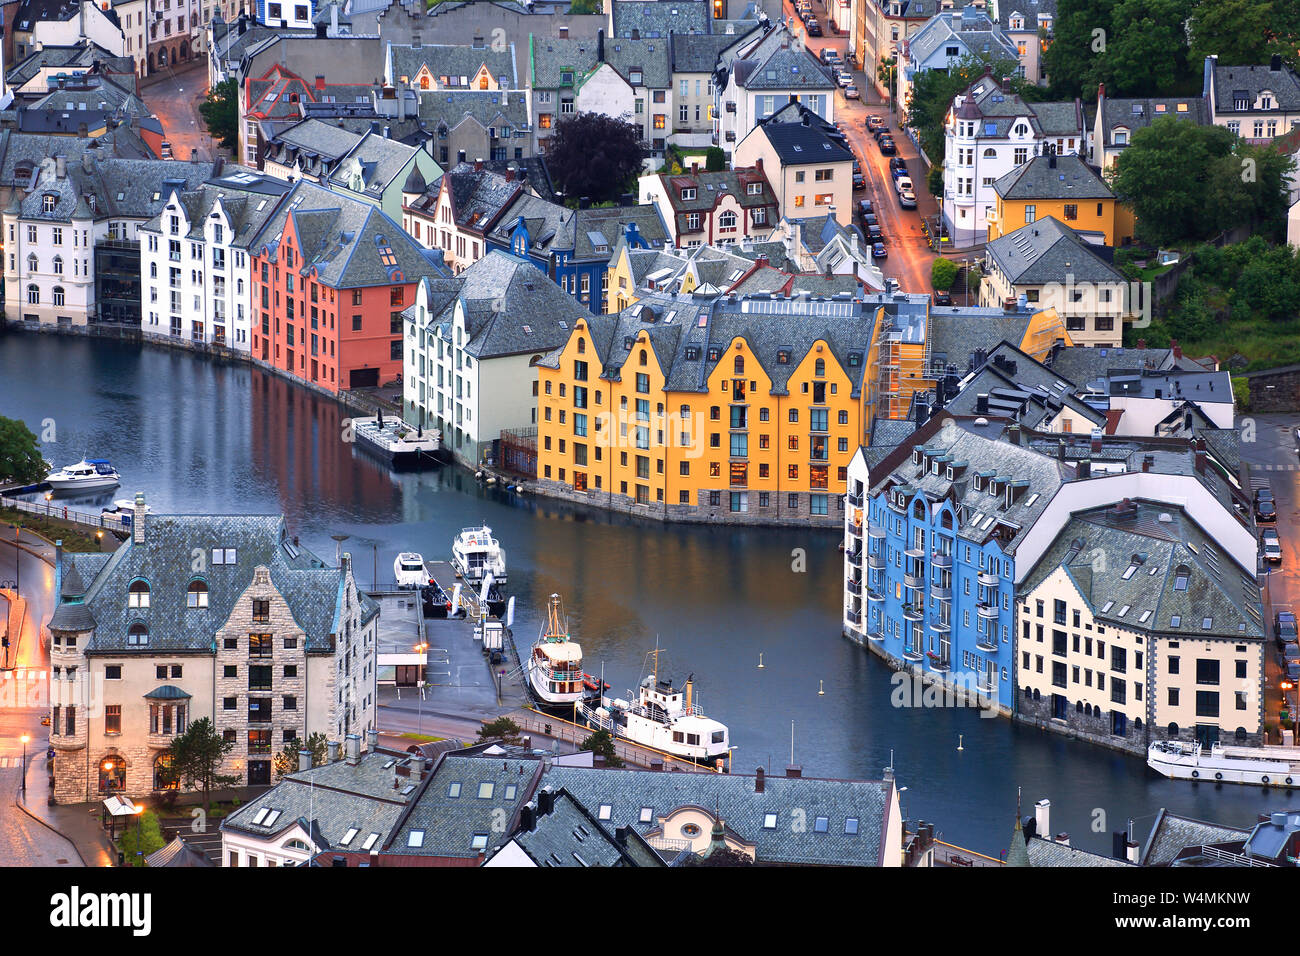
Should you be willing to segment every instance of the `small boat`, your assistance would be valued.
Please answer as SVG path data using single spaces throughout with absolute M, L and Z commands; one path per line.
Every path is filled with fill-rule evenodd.
M 507 579 L 505 553 L 486 525 L 475 528 L 466 528 L 454 539 L 452 551 L 452 564 L 456 572 L 467 582 L 479 586 L 487 575 L 491 574 L 496 584 L 505 586 Z
M 428 581 L 428 576 L 422 555 L 414 552 L 401 552 L 394 561 L 394 570 L 396 585 L 399 589 L 412 589 L 424 586 Z
M 433 429 L 426 430 L 419 426 L 410 426 L 398 417 L 385 418 L 380 411 L 376 416 L 351 419 L 351 424 L 357 443 L 370 452 L 385 460 L 394 467 L 414 467 L 426 464 L 437 464 L 434 455 L 440 448 L 440 431 Z
M 587 695 L 582 668 L 582 651 L 580 645 L 571 638 L 559 595 L 552 593 L 548 610 L 548 619 L 530 653 L 526 667 L 531 690 L 541 703 L 548 705 L 567 706 L 582 700 Z
M 1156 741 L 1148 748 L 1148 766 L 1168 778 L 1217 783 L 1221 782 L 1253 785 L 1290 787 L 1300 779 L 1300 760 L 1293 749 L 1273 746 L 1255 747 L 1227 747 L 1217 744 L 1207 749 L 1197 744 L 1178 741 Z
M 434 578 L 428 577 L 428 583 L 420 587 L 423 615 L 427 618 L 446 618 L 452 610 L 452 597 L 438 583 Z
M 120 485 L 120 476 L 107 459 L 84 459 L 78 463 L 50 473 L 46 480 L 54 491 L 65 492 L 75 492 L 116 487 Z
M 687 759 L 710 763 L 726 756 L 729 750 L 729 734 L 726 725 L 705 716 L 695 702 L 693 675 L 688 677 L 683 688 L 675 688 L 670 680 L 660 681 L 658 663 L 660 651 L 657 647 L 651 654 L 654 663 L 651 671 L 640 683 L 635 703 L 603 696 L 579 704 L 579 712 L 589 726 L 636 743 Z

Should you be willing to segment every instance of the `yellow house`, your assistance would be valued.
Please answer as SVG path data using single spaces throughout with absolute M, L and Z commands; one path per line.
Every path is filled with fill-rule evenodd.
M 988 224 L 988 242 L 1040 219 L 1051 217 L 1063 222 L 1086 240 L 1113 247 L 1130 243 L 1133 235 L 1134 220 L 1131 211 L 1119 204 L 1109 186 L 1077 154 L 1058 155 L 1050 154 L 1036 157 L 999 178 L 993 186 L 997 198 L 994 213 Z
M 859 303 L 786 300 L 790 308 L 761 314 L 749 311 L 755 301 L 711 301 L 649 294 L 621 316 L 600 316 L 576 322 L 566 345 L 539 362 L 538 478 L 542 492 L 662 519 L 836 525 L 843 521 L 842 502 L 849 459 L 865 434 L 865 397 L 862 387 L 865 354 L 876 320 L 876 308 Z

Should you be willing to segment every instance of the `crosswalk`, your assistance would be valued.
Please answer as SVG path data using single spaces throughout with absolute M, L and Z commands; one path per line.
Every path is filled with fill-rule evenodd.
M 48 672 L 43 670 L 24 668 L 17 668 L 19 669 L 0 671 L 0 681 L 12 680 L 17 681 L 37 681 L 44 680 L 48 677 Z
M 19 768 L 22 764 L 22 755 L 6 756 L 0 755 L 0 769 Z
M 1300 465 L 1292 464 L 1252 464 L 1248 467 L 1253 471 L 1289 472 L 1300 471 Z

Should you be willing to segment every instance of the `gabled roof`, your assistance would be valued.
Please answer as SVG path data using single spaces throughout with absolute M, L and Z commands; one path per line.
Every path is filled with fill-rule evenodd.
M 1246 829 L 1202 821 L 1161 808 L 1157 816 L 1140 858 L 1140 866 L 1168 866 L 1186 847 L 1196 847 L 1233 841 L 1244 841 L 1251 831 Z
M 375 133 L 365 133 L 348 153 L 340 159 L 329 177 L 329 184 L 336 188 L 356 191 L 376 200 L 381 199 L 388 188 L 413 162 L 419 151 L 416 147 L 407 145 Z M 353 175 L 360 176 L 360 190 L 354 189 Z
M 734 33 L 694 34 L 673 33 L 670 40 L 670 56 L 671 68 L 674 73 L 714 73 L 721 52 L 758 27 L 757 21 L 753 21 Z
M 1114 199 L 1114 193 L 1101 177 L 1076 154 L 1064 154 L 1054 157 L 1043 155 L 1036 156 L 1002 176 L 993 183 L 995 192 L 1003 199 L 1016 200 L 1101 200 Z
M 561 73 L 572 73 L 574 82 L 599 66 L 597 38 L 562 38 L 532 34 L 529 38 L 530 62 L 530 88 L 549 90 L 561 88 Z
M 811 123 L 763 122 L 757 128 L 767 139 L 784 166 L 798 165 L 840 163 L 852 163 L 853 153 L 839 142 L 828 136 L 825 130 Z
M 666 36 L 661 38 L 642 39 L 636 40 L 619 37 L 612 37 L 604 41 L 604 60 L 631 84 L 633 71 L 641 71 L 641 86 L 652 89 L 667 89 L 672 83 L 669 50 L 669 41 Z M 671 6 L 674 0 L 666 0 Z
M 506 88 L 517 88 L 513 44 L 499 49 L 495 43 L 479 47 L 468 44 L 442 44 L 402 45 L 390 43 L 387 49 L 388 74 L 393 83 L 414 82 L 423 70 L 441 84 L 440 78 L 464 78 L 470 82 L 485 66 L 495 82 L 503 80 Z
M 712 11 L 708 0 L 611 0 L 612 6 L 611 14 L 612 24 L 611 38 L 630 38 L 635 34 L 642 38 L 666 38 L 670 35 L 709 34 Z
M 1009 282 L 1018 285 L 1064 284 L 1068 275 L 1079 283 L 1126 283 L 1125 277 L 1099 256 L 1070 228 L 1052 217 L 1045 217 L 1000 237 L 987 245 L 987 251 Z
M 1249 111 L 1254 111 L 1254 103 L 1262 92 L 1267 91 L 1273 93 L 1274 111 L 1291 112 L 1300 111 L 1300 76 L 1283 61 L 1281 70 L 1273 71 L 1269 65 L 1229 66 L 1218 65 L 1217 58 L 1206 58 L 1207 84 L 1212 84 L 1216 113 L 1221 114 L 1235 113 L 1234 102 L 1241 95 L 1249 100 Z

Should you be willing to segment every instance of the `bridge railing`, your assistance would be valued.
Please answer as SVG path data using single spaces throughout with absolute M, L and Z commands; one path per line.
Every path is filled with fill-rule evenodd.
M 0 507 L 10 508 L 25 513 L 39 515 L 100 529 L 131 531 L 131 517 L 112 513 L 97 513 L 78 511 L 53 500 L 36 502 L 15 498 L 0 496 Z

